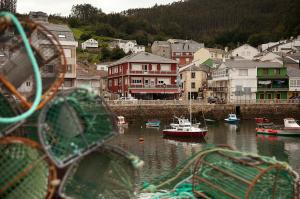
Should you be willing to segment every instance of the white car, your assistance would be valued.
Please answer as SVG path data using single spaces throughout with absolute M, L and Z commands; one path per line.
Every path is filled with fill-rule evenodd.
M 117 100 L 126 101 L 136 101 L 138 100 L 132 97 L 121 97 Z

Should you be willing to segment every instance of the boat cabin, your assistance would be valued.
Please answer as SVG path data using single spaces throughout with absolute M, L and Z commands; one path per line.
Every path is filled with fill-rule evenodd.
M 284 121 L 284 126 L 290 128 L 300 128 L 299 124 L 298 124 L 294 118 L 285 118 Z

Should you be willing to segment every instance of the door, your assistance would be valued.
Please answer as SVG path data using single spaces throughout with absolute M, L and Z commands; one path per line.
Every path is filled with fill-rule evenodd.
M 148 79 L 144 79 L 144 85 L 145 87 L 149 87 L 150 83 L 150 80 Z

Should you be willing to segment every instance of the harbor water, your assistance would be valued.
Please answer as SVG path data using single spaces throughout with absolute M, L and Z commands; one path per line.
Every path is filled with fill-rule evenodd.
M 208 126 L 209 131 L 205 140 L 194 139 L 184 138 L 186 139 L 163 138 L 161 131 L 163 129 L 153 128 L 145 128 L 145 124 L 141 123 L 132 124 L 127 128 L 120 128 L 120 135 L 113 139 L 111 142 L 140 157 L 145 163 L 145 164 L 141 172 L 141 181 L 150 181 L 154 178 L 165 174 L 175 167 L 184 160 L 194 153 L 200 150 L 207 144 L 222 145 L 228 145 L 236 149 L 244 152 L 274 157 L 278 160 L 287 162 L 300 174 L 300 138 L 294 137 L 271 137 L 260 135 L 256 135 L 255 129 L 256 125 L 254 121 L 242 121 L 237 125 L 227 124 L 223 122 L 219 122 L 213 125 Z

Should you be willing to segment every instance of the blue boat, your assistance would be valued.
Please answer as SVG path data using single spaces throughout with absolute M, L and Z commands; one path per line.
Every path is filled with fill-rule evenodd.
M 146 123 L 146 127 L 160 127 L 160 120 L 152 119 L 154 120 L 148 120 Z
M 228 118 L 224 119 L 226 122 L 231 123 L 236 123 L 240 121 L 239 117 L 238 119 L 236 115 L 237 114 L 230 114 L 229 113 Z

